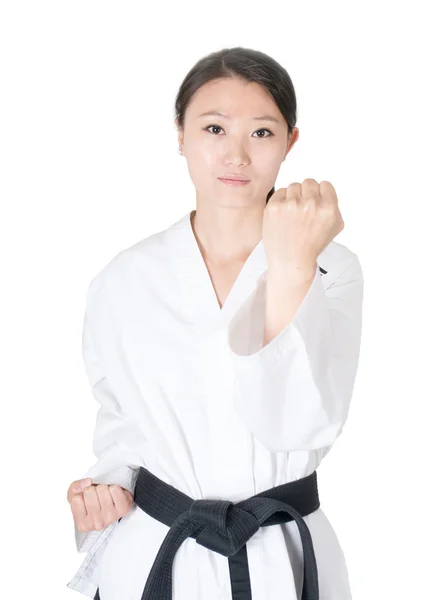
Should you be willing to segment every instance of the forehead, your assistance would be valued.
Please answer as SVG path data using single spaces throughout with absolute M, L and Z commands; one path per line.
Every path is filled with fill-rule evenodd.
M 279 123 L 283 123 L 283 118 L 273 98 L 265 88 L 258 83 L 238 80 L 234 78 L 226 78 L 212 81 L 205 84 L 196 91 L 187 110 L 187 118 L 197 119 L 204 113 L 213 113 L 217 116 L 222 116 L 229 118 L 246 118 L 251 119 L 262 116 L 269 116 Z

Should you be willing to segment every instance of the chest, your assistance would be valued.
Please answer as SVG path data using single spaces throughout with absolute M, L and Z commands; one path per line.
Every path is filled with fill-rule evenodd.
M 143 390 L 149 398 L 155 389 L 160 389 L 167 397 L 170 391 L 176 393 L 187 389 L 187 380 L 198 390 L 210 389 L 210 378 L 217 378 L 226 381 L 230 366 L 230 358 L 227 346 L 227 331 L 228 323 L 240 305 L 256 287 L 259 273 L 264 272 L 260 254 L 258 264 L 236 261 L 224 266 L 218 266 L 210 261 L 202 259 L 200 253 L 194 256 L 176 255 L 172 261 L 168 254 L 165 260 L 151 260 L 123 266 L 119 272 L 119 278 L 104 289 L 92 311 L 98 355 L 102 357 L 104 371 L 110 375 L 114 371 L 119 387 L 118 379 L 126 384 L 130 381 L 135 389 Z
M 205 263 L 208 272 L 212 287 L 215 293 L 220 309 L 225 304 L 226 300 L 235 284 L 242 269 L 244 263 L 234 264 L 229 267 L 219 267 L 211 265 L 207 259 Z

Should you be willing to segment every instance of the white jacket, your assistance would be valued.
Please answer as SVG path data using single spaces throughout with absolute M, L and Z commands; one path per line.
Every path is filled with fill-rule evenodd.
M 256 246 L 243 267 L 221 310 L 212 283 L 193 232 L 189 212 L 167 229 L 146 238 L 117 254 L 93 279 L 88 288 L 83 333 L 83 354 L 89 382 L 100 406 L 92 446 L 98 461 L 80 477 L 91 477 L 94 483 L 118 484 L 133 492 L 140 464 L 195 499 L 206 498 L 225 499 L 236 502 L 274 486 L 306 476 L 315 470 L 341 432 L 347 418 L 357 370 L 361 337 L 363 277 L 357 254 L 333 240 L 318 257 L 315 277 L 292 321 L 262 348 L 267 261 L 262 240 Z M 93 599 L 99 585 L 101 600 L 132 600 L 140 597 L 157 552 L 169 528 L 134 506 L 128 514 L 102 531 L 75 534 L 78 551 L 88 553 L 68 586 Z M 302 550 L 295 522 L 261 528 L 247 543 L 253 600 L 299 600 L 302 577 Z M 181 546 L 174 561 L 173 600 L 229 600 L 231 596 L 227 558 L 203 547 L 190 537 Z M 327 600 L 351 600 L 344 555 L 332 527 L 321 509 L 305 517 L 315 547 L 321 596 Z

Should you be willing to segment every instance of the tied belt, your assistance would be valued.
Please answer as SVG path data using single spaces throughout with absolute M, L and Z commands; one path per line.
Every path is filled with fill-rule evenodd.
M 174 558 L 183 541 L 190 537 L 195 538 L 200 545 L 228 557 L 232 596 L 232 600 L 252 600 L 246 542 L 262 527 L 294 520 L 298 527 L 302 543 L 304 558 L 304 568 L 302 600 L 319 600 L 318 577 L 316 560 L 311 535 L 303 517 L 317 510 L 320 505 L 318 494 L 316 471 L 305 477 L 270 489 L 236 503 L 224 500 L 202 499 L 195 500 L 141 467 L 137 478 L 134 495 L 134 502 L 149 515 L 170 527 L 158 552 L 146 582 L 141 600 L 172 600 L 172 571 Z M 98 589 L 93 600 L 100 600 Z

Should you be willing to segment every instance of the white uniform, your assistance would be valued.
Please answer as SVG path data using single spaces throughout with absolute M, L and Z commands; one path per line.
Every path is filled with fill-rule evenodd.
M 82 477 L 90 476 L 94 483 L 118 484 L 133 492 L 140 465 L 194 499 L 219 499 L 237 502 L 277 485 L 304 477 L 315 470 L 340 433 L 347 418 L 357 370 L 361 336 L 363 277 L 357 254 L 333 240 L 318 257 L 316 275 L 293 320 L 263 348 L 267 261 L 262 239 L 247 259 L 221 309 L 187 214 L 164 231 L 156 233 L 121 251 L 94 277 L 88 288 L 83 334 L 83 356 L 95 399 L 100 403 L 92 447 L 98 460 Z M 80 568 L 67 586 L 93 598 L 99 587 L 101 600 L 140 600 L 148 574 L 169 528 L 134 505 L 127 515 L 104 530 L 75 534 L 78 552 L 88 552 Z M 294 521 L 260 528 L 247 543 L 252 600 L 300 600 L 303 571 L 303 554 L 297 525 Z M 232 600 L 228 559 L 188 538 L 177 551 L 173 569 L 173 600 Z M 304 517 L 312 536 L 318 569 L 321 600 L 351 600 L 345 557 L 332 527 L 321 508 Z

